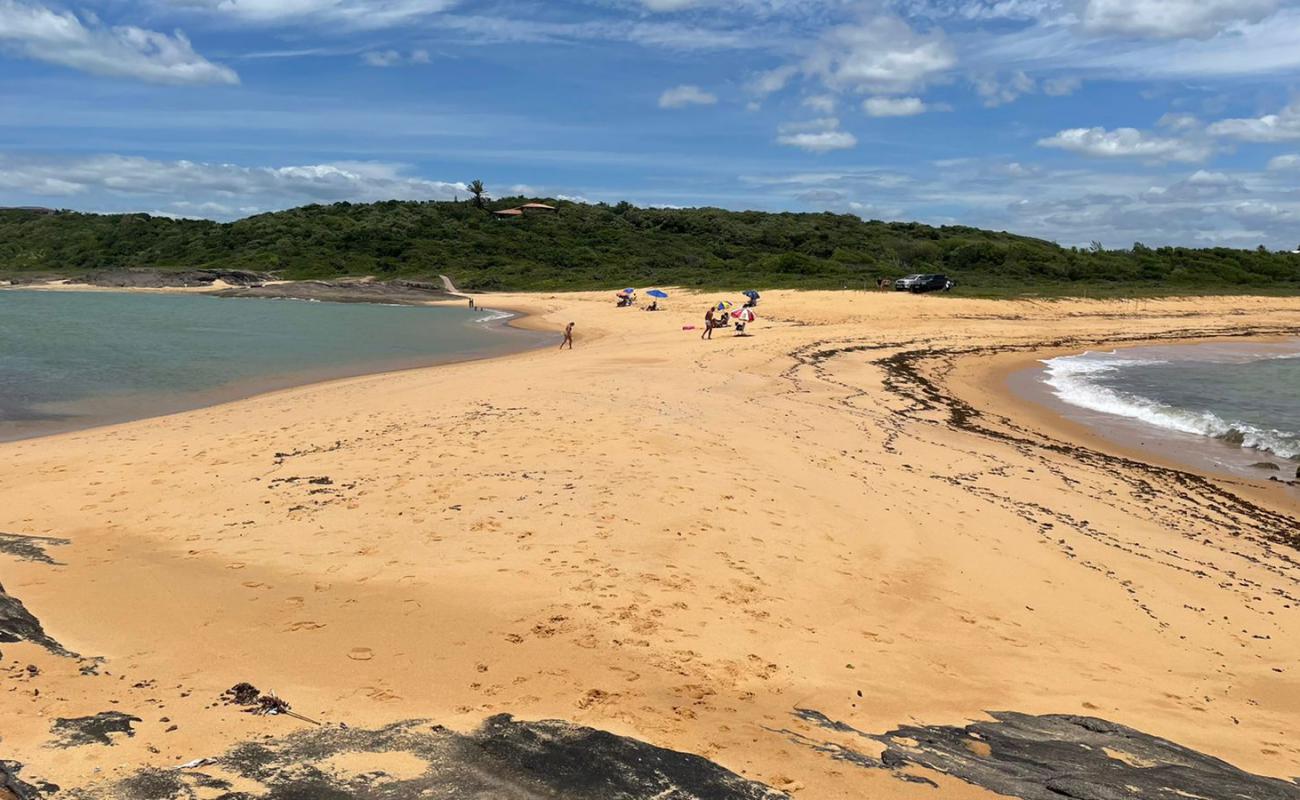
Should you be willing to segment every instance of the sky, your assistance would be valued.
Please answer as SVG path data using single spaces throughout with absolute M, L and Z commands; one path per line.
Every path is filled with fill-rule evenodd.
M 969 225 L 1037 236 L 1067 245 L 1167 245 L 1297 248 L 1300 237 L 1300 0 L 471 0 L 0 0 L 0 205 L 38 205 L 101 212 L 133 211 L 224 220 L 315 202 L 464 198 L 466 182 L 481 178 L 496 197 L 512 194 L 655 206 L 838 212 L 874 219 Z

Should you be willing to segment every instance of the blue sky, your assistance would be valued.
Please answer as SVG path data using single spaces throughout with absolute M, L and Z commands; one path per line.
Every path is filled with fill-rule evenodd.
M 312 202 L 452 198 L 478 177 L 493 191 L 650 205 L 845 212 L 873 218 L 966 224 L 1039 236 L 1068 244 L 1167 244 L 1292 247 L 1300 240 L 1300 0 L 589 0 L 582 2 L 427 0 L 0 0 L 0 205 L 36 204 L 96 211 L 133 211 L 225 219 Z

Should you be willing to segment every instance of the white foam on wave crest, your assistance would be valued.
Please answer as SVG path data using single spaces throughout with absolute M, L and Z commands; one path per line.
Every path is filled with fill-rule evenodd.
M 477 323 L 490 323 L 512 318 L 514 314 L 507 311 L 500 311 L 488 309 L 483 309 L 490 313 L 486 316 L 480 317 L 473 320 Z
M 1167 361 L 1123 358 L 1113 353 L 1097 353 L 1089 351 L 1079 355 L 1043 360 L 1046 376 L 1044 380 L 1056 397 L 1065 403 L 1092 411 L 1133 419 L 1162 429 L 1215 438 L 1244 447 L 1271 453 L 1282 458 L 1300 457 L 1300 444 L 1292 434 L 1277 430 L 1266 430 L 1243 422 L 1226 420 L 1211 412 L 1200 412 L 1169 405 L 1143 396 L 1119 391 L 1100 384 L 1099 377 L 1123 368 L 1168 363 Z

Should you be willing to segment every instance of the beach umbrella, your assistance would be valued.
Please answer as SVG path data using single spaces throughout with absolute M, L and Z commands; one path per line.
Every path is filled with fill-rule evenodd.
M 754 290 L 747 290 L 741 293 L 753 300 L 757 300 L 760 298 L 760 294 Z
M 726 311 L 731 308 L 734 304 L 730 301 L 719 301 L 715 308 L 720 311 Z
M 623 294 L 631 295 L 635 294 L 635 288 L 629 287 L 624 289 L 620 292 Z
M 750 308 L 742 308 L 731 312 L 731 316 L 742 322 L 752 322 L 756 317 L 755 313 Z
M 646 292 L 647 295 L 658 299 L 665 299 L 669 296 L 667 293 L 657 289 L 651 289 Z

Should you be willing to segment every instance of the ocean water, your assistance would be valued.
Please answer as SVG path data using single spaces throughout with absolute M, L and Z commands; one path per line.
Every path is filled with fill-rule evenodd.
M 1169 445 L 1200 447 L 1200 454 L 1234 471 L 1269 460 L 1281 467 L 1300 460 L 1300 341 L 1271 344 L 1219 343 L 1131 348 L 1114 352 L 1089 352 L 1045 361 L 1041 379 L 1058 401 L 1084 412 L 1084 421 L 1131 437 L 1134 433 Z
M 539 336 L 503 327 L 500 313 L 481 310 L 155 294 L 0 290 L 0 441 L 175 411 L 312 381 L 492 355 L 523 349 L 540 342 Z

